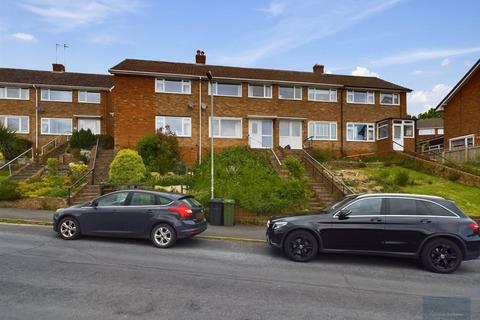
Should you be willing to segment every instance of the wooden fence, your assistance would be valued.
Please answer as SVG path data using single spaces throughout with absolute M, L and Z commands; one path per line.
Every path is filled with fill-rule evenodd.
M 431 155 L 431 158 L 439 162 L 443 161 L 442 157 L 448 160 L 455 162 L 465 162 L 477 160 L 480 160 L 480 146 L 471 147 L 462 149 L 455 150 L 445 151 L 439 154 L 435 154 Z

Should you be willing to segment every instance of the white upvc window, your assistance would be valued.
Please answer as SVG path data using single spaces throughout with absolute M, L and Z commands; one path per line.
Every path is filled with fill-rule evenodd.
M 68 118 L 41 118 L 41 134 L 52 135 L 72 135 L 72 119 Z
M 29 117 L 27 116 L 22 116 L 4 115 L 0 115 L 0 124 L 4 127 L 14 131 L 17 133 L 28 134 L 29 132 Z
M 44 101 L 68 102 L 72 102 L 72 91 L 70 90 L 66 90 L 46 89 L 41 89 L 41 100 Z
M 280 99 L 291 100 L 302 100 L 302 87 L 298 86 L 279 86 L 279 94 L 278 98 Z
M 86 103 L 99 104 L 101 101 L 101 94 L 100 92 L 88 91 L 80 91 L 79 89 L 78 94 L 78 102 L 82 103 Z
M 249 84 L 248 87 L 248 95 L 249 97 L 258 98 L 272 98 L 272 85 L 267 85 Z
M 78 131 L 82 130 L 82 129 L 86 131 L 89 130 L 95 135 L 97 135 L 101 134 L 101 121 L 100 119 L 90 118 L 79 118 L 77 122 L 77 129 Z
M 337 122 L 319 121 L 309 121 L 308 126 L 308 136 L 315 140 L 337 140 Z
M 241 97 L 242 95 L 242 84 L 240 83 L 227 83 L 213 82 L 213 89 L 212 86 L 209 81 L 208 90 L 209 96 L 212 92 L 216 96 Z
M 163 93 L 186 94 L 190 94 L 191 92 L 191 82 L 190 80 L 178 79 L 161 79 L 157 78 L 156 81 L 155 92 L 159 93 Z
M 308 100 L 311 101 L 335 102 L 337 101 L 337 90 L 335 89 L 330 89 L 312 88 L 308 88 Z
M 178 137 L 191 137 L 191 117 L 161 116 L 155 116 L 155 129 L 156 131 L 160 130 L 164 130 L 173 133 Z
M 347 103 L 364 104 L 375 104 L 375 95 L 373 91 L 357 90 L 348 90 L 347 93 Z
M 442 128 L 438 128 L 437 130 L 437 134 L 442 135 L 444 134 L 444 129 Z
M 472 147 L 475 145 L 475 135 L 471 134 L 472 135 L 469 135 L 453 138 L 449 140 L 449 148 L 450 150 L 463 149 L 467 148 Z
M 377 124 L 377 140 L 382 140 L 388 138 L 388 121 L 382 121 Z
M 415 134 L 414 129 L 414 121 L 410 120 L 403 120 L 403 123 L 404 137 L 409 138 L 414 138 Z
M 29 100 L 29 90 L 28 88 L 14 87 L 0 87 L 0 99 L 4 99 L 25 100 Z
M 370 142 L 371 142 L 375 141 L 374 132 L 374 124 L 372 123 L 347 123 L 347 141 Z
M 213 131 L 213 136 L 217 138 L 242 138 L 242 118 L 219 117 L 209 118 L 209 128 L 210 126 L 209 134 L 211 138 Z
M 418 135 L 419 134 L 420 136 L 427 135 L 434 135 L 435 133 L 435 129 L 431 128 L 427 128 L 423 129 L 419 129 Z
M 381 94 L 380 92 L 380 103 L 383 105 L 399 105 L 400 103 L 399 94 L 397 93 L 386 93 L 382 92 Z

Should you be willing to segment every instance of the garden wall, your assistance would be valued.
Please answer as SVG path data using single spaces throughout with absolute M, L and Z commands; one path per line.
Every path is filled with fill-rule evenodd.
M 0 208 L 17 208 L 32 209 L 55 210 L 59 208 L 67 207 L 67 203 L 66 199 L 55 197 L 29 197 L 16 200 L 4 200 L 0 201 Z

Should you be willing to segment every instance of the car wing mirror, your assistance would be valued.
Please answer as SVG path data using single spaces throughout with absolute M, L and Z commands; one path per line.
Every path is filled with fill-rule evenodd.
M 350 214 L 351 214 L 351 210 L 345 209 L 340 211 L 339 210 L 338 217 L 340 220 L 347 219 Z
M 89 203 L 91 207 L 97 207 L 98 205 L 98 203 L 94 200 Z

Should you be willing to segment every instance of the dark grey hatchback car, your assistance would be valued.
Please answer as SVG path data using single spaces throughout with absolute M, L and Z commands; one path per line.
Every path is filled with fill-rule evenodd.
M 178 239 L 189 238 L 206 230 L 207 226 L 202 205 L 190 195 L 133 189 L 114 192 L 95 199 L 90 202 L 57 210 L 53 217 L 53 228 L 64 240 L 72 240 L 84 235 L 150 239 L 155 246 L 162 248 L 171 247 Z

